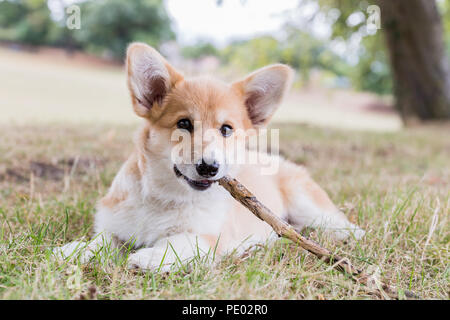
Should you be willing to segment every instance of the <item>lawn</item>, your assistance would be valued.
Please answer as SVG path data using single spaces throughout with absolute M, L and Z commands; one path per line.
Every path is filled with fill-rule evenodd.
M 22 124 L 40 122 L 76 123 L 97 122 L 116 124 L 136 124 L 136 117 L 130 110 L 130 100 L 127 88 L 124 67 L 107 64 L 79 54 L 71 57 L 61 50 L 53 49 L 42 50 L 37 53 L 9 50 L 0 46 L 0 123 L 12 123 Z M 273 118 L 277 121 L 295 123 L 312 123 L 327 127 L 377 131 L 398 131 L 402 123 L 396 114 L 390 113 L 363 112 L 362 107 L 381 103 L 373 95 L 351 91 L 326 89 L 319 87 L 302 91 L 293 89 Z M 214 76 L 226 77 L 219 71 Z M 236 79 L 244 75 L 236 75 Z
M 84 57 L 68 57 L 60 52 L 53 51 L 40 54 L 0 49 L 0 185 L 0 299 L 173 299 L 376 299 L 380 298 L 288 241 L 280 240 L 273 246 L 263 246 L 244 256 L 227 256 L 213 269 L 201 264 L 189 272 L 180 271 L 169 274 L 152 274 L 126 269 L 125 257 L 105 262 L 95 260 L 87 265 L 57 261 L 52 256 L 51 249 L 73 240 L 91 235 L 95 203 L 106 192 L 115 174 L 132 150 L 132 137 L 138 125 L 137 117 L 131 111 L 123 67 L 103 64 Z M 332 100 L 319 92 L 291 94 L 275 118 L 274 128 L 281 128 L 281 153 L 286 157 L 307 167 L 316 181 L 328 192 L 335 203 L 354 221 L 368 232 L 360 242 L 336 243 L 314 231 L 308 235 L 326 247 L 352 260 L 357 266 L 379 274 L 380 278 L 404 289 L 413 290 L 425 299 L 449 299 L 449 236 L 448 221 L 450 205 L 450 128 L 447 124 L 400 130 L 398 116 L 358 112 L 355 107 L 367 103 L 366 97 L 352 93 L 337 93 L 341 107 L 329 104 Z M 356 129 L 366 128 L 373 132 L 341 130 L 337 128 Z M 302 122 L 318 123 L 321 127 L 306 125 Z
M 262 246 L 243 256 L 232 255 L 225 257 L 214 269 L 198 263 L 191 271 L 179 271 L 169 274 L 153 274 L 127 269 L 123 258 L 104 262 L 95 260 L 86 265 L 55 260 L 50 253 L 52 248 L 82 237 L 90 237 L 95 203 L 105 193 L 118 169 L 131 151 L 135 124 L 29 124 L 1 124 L 0 132 L 0 299 L 262 299 L 376 299 L 380 298 L 288 241 L 280 240 L 273 246 Z M 307 167 L 317 182 L 326 189 L 335 203 L 354 221 L 368 232 L 361 241 L 350 240 L 346 243 L 336 243 L 316 232 L 309 233 L 311 237 L 333 251 L 351 259 L 357 266 L 379 274 L 381 278 L 401 288 L 412 290 L 425 299 L 449 299 L 449 236 L 448 221 L 450 206 L 450 127 L 445 125 L 414 128 L 391 133 L 358 132 L 279 123 L 273 128 L 281 128 L 281 151 L 284 156 Z

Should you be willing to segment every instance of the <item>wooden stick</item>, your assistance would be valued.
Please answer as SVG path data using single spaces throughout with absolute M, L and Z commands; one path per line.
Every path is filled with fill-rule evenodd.
M 256 216 L 270 225 L 279 236 L 287 238 L 298 244 L 304 249 L 308 251 L 327 263 L 333 264 L 336 269 L 346 274 L 350 275 L 355 282 L 363 284 L 376 291 L 383 296 L 387 295 L 391 298 L 398 299 L 400 294 L 396 288 L 384 283 L 378 282 L 374 276 L 369 275 L 362 270 L 357 268 L 347 259 L 334 254 L 329 250 L 321 246 L 317 243 L 301 235 L 290 225 L 272 213 L 270 209 L 265 206 L 247 189 L 235 179 L 228 176 L 224 176 L 218 182 L 223 187 L 238 201 L 251 211 Z M 416 299 L 420 298 L 415 294 L 404 289 L 405 298 Z

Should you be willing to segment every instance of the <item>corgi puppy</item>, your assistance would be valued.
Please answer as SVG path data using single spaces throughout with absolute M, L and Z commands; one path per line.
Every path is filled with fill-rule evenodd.
M 132 43 L 127 49 L 126 68 L 133 110 L 145 123 L 136 136 L 134 151 L 118 172 L 106 196 L 98 203 L 94 227 L 96 236 L 93 241 L 86 243 L 75 241 L 55 250 L 60 256 L 70 257 L 78 250 L 82 260 L 87 261 L 100 246 L 131 242 L 136 251 L 128 256 L 128 266 L 149 270 L 167 271 L 176 261 L 188 261 L 199 255 L 223 255 L 234 250 L 243 251 L 254 244 L 277 238 L 269 225 L 260 220 L 234 199 L 216 181 L 225 175 L 235 177 L 277 215 L 300 230 L 306 227 L 321 228 L 339 241 L 352 235 L 359 239 L 364 235 L 364 231 L 348 221 L 344 214 L 337 209 L 328 196 L 311 178 L 305 169 L 277 156 L 244 148 L 245 152 L 260 159 L 256 163 L 229 161 L 236 154 L 235 145 L 245 145 L 246 138 L 265 127 L 276 110 L 290 86 L 293 73 L 290 67 L 280 64 L 271 65 L 258 70 L 238 81 L 228 84 L 209 77 L 186 78 L 154 49 L 144 43 Z M 264 173 L 262 164 L 276 164 L 276 170 Z M 174 152 L 180 145 L 180 137 L 183 142 L 183 152 Z

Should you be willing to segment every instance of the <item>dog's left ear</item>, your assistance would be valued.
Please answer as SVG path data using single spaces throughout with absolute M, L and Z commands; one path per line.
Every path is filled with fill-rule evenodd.
M 281 64 L 275 64 L 260 69 L 252 73 L 242 80 L 237 82 L 233 83 L 233 87 L 237 89 L 243 96 L 248 115 L 254 127 L 258 128 L 266 125 L 278 107 L 291 84 L 294 72 L 289 66 Z
M 137 115 L 148 118 L 150 117 L 155 106 L 161 106 L 164 98 L 178 81 L 183 80 L 183 76 L 179 73 L 153 48 L 143 43 L 133 43 L 128 47 L 126 63 L 128 76 L 128 85 L 131 95 L 134 110 Z

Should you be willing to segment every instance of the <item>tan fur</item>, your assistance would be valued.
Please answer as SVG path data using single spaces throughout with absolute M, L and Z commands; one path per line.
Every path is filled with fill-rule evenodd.
M 308 226 L 327 228 L 340 240 L 355 232 L 359 238 L 365 232 L 349 222 L 333 204 L 326 193 L 311 179 L 305 169 L 278 157 L 260 153 L 258 155 L 271 163 L 279 163 L 279 171 L 269 174 L 262 174 L 262 164 L 229 164 L 224 157 L 232 146 L 226 141 L 237 141 L 242 144 L 247 137 L 266 124 L 275 112 L 290 84 L 293 71 L 286 65 L 274 65 L 263 68 L 236 82 L 229 84 L 207 77 L 185 78 L 151 47 L 139 43 L 130 45 L 127 55 L 128 84 L 134 111 L 145 123 L 136 137 L 134 151 L 115 178 L 109 192 L 99 203 L 95 224 L 95 233 L 126 242 L 132 239 L 136 247 L 143 247 L 129 256 L 129 265 L 147 269 L 153 269 L 160 266 L 161 259 L 165 257 L 170 265 L 178 259 L 190 259 L 200 251 L 205 254 L 216 248 L 219 255 L 236 250 L 245 250 L 254 243 L 263 242 L 273 238 L 274 234 L 269 225 L 257 218 L 216 184 L 209 180 L 208 189 L 201 191 L 191 181 L 202 184 L 205 178 L 200 174 L 198 166 L 205 157 L 211 157 L 220 162 L 220 169 L 212 180 L 218 179 L 225 174 L 232 174 L 280 218 L 289 221 L 298 229 Z M 193 130 L 183 132 L 190 135 L 190 145 L 201 144 L 200 158 L 186 164 L 173 161 L 171 153 L 179 141 L 173 141 L 172 136 L 180 119 L 189 119 L 194 125 Z M 220 132 L 222 125 L 230 125 L 234 130 L 232 136 L 224 137 Z M 198 123 L 203 131 L 210 130 L 215 138 L 213 143 L 198 131 Z M 69 244 L 62 250 L 68 253 L 77 245 Z M 166 253 L 169 247 L 179 253 Z M 210 145 L 214 152 L 205 151 Z M 239 129 L 246 134 L 238 134 Z
M 157 56 L 164 64 L 168 71 L 171 80 L 169 86 L 171 87 L 175 86 L 178 82 L 183 80 L 183 76 L 179 73 L 155 50 L 147 45 L 137 43 L 128 47 L 126 63 L 128 76 L 127 79 L 127 83 L 131 96 L 133 108 L 136 114 L 143 117 L 149 117 L 154 116 L 158 113 L 158 109 L 152 108 L 152 110 L 147 110 L 141 106 L 139 104 L 135 95 L 132 94 L 133 90 L 131 83 L 131 79 L 133 75 L 133 70 L 131 67 L 132 63 L 131 58 L 137 55 L 145 54 L 148 51 L 152 51 L 152 54 Z
M 122 202 L 127 199 L 128 193 L 126 192 L 112 192 L 100 200 L 101 205 L 111 209 L 118 205 Z
M 233 204 L 227 215 L 227 218 L 222 228 L 220 242 L 223 242 L 227 252 L 238 246 L 242 240 L 250 236 L 257 239 L 267 239 L 272 231 L 271 227 L 263 221 L 257 218 L 246 208 L 236 201 L 232 200 Z M 263 176 L 259 174 L 257 167 L 248 165 L 241 172 L 236 178 L 249 189 L 259 199 L 263 199 L 264 204 L 274 213 L 281 218 L 286 219 L 285 209 L 279 186 L 273 176 Z
M 218 128 L 225 123 L 236 129 L 246 130 L 263 126 L 268 123 L 276 109 L 268 110 L 263 120 L 258 123 L 252 123 L 251 116 L 246 106 L 249 98 L 258 100 L 259 96 L 250 96 L 255 89 L 257 94 L 262 95 L 264 91 L 257 91 L 260 81 L 274 81 L 260 76 L 263 70 L 282 74 L 284 78 L 288 79 L 280 89 L 280 95 L 274 98 L 276 104 L 280 102 L 292 76 L 291 72 L 286 66 L 280 65 L 269 66 L 251 74 L 247 77 L 230 85 L 209 77 L 202 77 L 186 79 L 176 71 L 164 60 L 165 64 L 173 78 L 170 82 L 171 87 L 161 105 L 154 105 L 146 117 L 148 124 L 140 136 L 139 145 L 145 145 L 149 130 L 155 130 L 159 132 L 169 132 L 175 129 L 178 120 L 185 118 L 202 122 L 203 129 Z M 275 213 L 283 219 L 288 219 L 287 214 L 288 207 L 292 206 L 300 187 L 307 198 L 319 208 L 325 211 L 338 211 L 328 196 L 310 177 L 306 170 L 284 160 L 278 174 L 270 176 L 259 175 L 259 166 L 244 165 L 240 172 L 238 179 L 245 185 Z M 267 224 L 255 218 L 248 210 L 238 203 L 233 201 L 231 209 L 228 213 L 220 233 L 219 252 L 228 251 L 237 246 L 247 235 L 251 235 L 257 239 L 264 239 L 268 237 L 272 230 Z M 211 246 L 215 246 L 219 237 L 215 235 L 201 234 L 202 238 Z M 151 152 L 140 146 L 138 152 Z M 232 139 L 238 139 L 243 137 L 232 136 Z M 134 105 L 138 104 L 136 100 L 132 100 Z M 218 121 L 219 114 L 223 117 Z M 192 134 L 192 144 L 194 139 Z
M 126 164 L 126 172 L 129 174 L 133 176 L 137 179 L 141 179 L 142 174 L 141 167 L 140 169 L 139 164 L 138 155 L 140 158 L 145 164 L 143 153 L 139 152 L 134 152 L 127 161 Z
M 246 115 L 246 111 L 240 94 L 234 90 L 230 90 L 228 85 L 214 79 L 201 77 L 180 82 L 171 92 L 167 97 L 160 113 L 153 123 L 164 128 L 173 128 L 180 118 L 192 116 L 196 120 L 202 121 L 203 126 L 215 128 L 219 127 L 224 123 L 218 123 L 215 116 L 221 109 L 228 114 L 227 123 L 236 128 L 250 128 L 251 124 Z
M 285 162 L 280 171 L 278 184 L 284 199 L 289 206 L 295 197 L 296 191 L 296 186 L 301 187 L 306 194 L 310 197 L 319 208 L 332 211 L 337 210 L 335 206 L 327 195 L 311 178 L 308 172 L 303 168 L 288 162 Z

